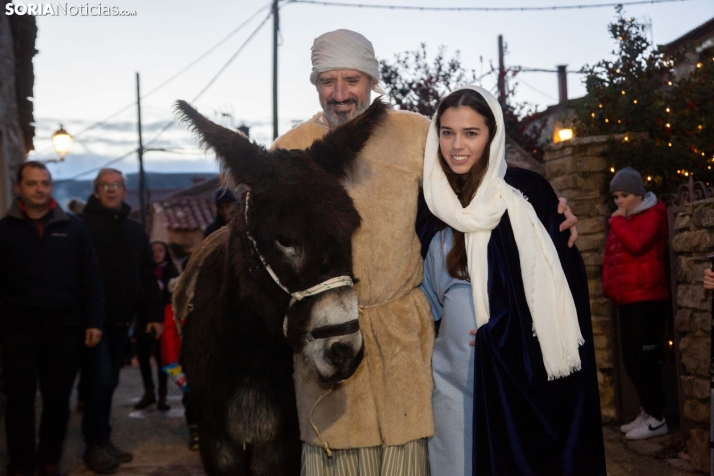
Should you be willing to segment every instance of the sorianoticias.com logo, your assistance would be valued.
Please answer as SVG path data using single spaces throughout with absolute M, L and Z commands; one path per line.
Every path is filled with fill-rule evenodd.
M 5 11 L 6 15 L 23 15 L 46 16 L 137 16 L 136 10 L 125 10 L 115 6 L 102 5 L 101 3 L 91 5 L 88 3 L 77 5 L 70 5 L 67 3 L 21 3 L 16 2 L 5 4 Z

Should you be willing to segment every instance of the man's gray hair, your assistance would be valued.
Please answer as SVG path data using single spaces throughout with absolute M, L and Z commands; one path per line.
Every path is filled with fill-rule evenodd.
M 121 176 L 122 182 L 125 189 L 127 181 L 123 173 L 119 170 L 112 168 L 103 168 L 99 170 L 99 171 L 96 177 L 93 181 L 93 189 L 94 193 L 98 193 L 101 179 L 104 175 L 111 174 L 117 174 Z

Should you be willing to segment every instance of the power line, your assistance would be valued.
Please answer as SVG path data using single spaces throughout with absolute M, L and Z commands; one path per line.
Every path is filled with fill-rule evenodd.
M 250 42 L 253 38 L 272 15 L 272 13 L 265 18 L 224 65 L 204 87 L 190 102 L 194 102 L 199 99 L 227 68 Z M 68 180 L 73 180 L 79 177 L 98 170 L 107 166 L 125 159 L 139 150 L 136 148 L 115 159 L 113 159 L 98 167 L 87 170 L 72 177 Z M 145 149 L 151 144 L 158 140 L 159 136 L 174 124 L 174 120 L 172 119 L 150 140 L 149 140 L 144 148 Z
M 667 3 L 689 1 L 687 0 L 646 0 L 600 4 L 590 4 L 536 7 L 439 7 L 407 5 L 358 4 L 316 0 L 288 0 L 285 4 L 298 3 L 331 6 L 398 10 L 435 11 L 477 11 L 484 12 L 507 11 L 542 11 L 582 9 L 613 7 L 620 5 L 627 6 L 645 4 Z
M 270 12 L 265 18 L 224 65 L 204 87 L 191 101 L 192 103 L 198 100 L 214 83 L 243 50 L 249 43 L 272 15 Z M 175 121 L 173 119 L 165 125 L 147 144 L 147 146 L 156 141 L 160 135 L 173 125 Z
M 259 9 L 246 20 L 237 27 L 226 36 L 185 67 L 157 86 L 141 96 L 141 100 L 145 98 L 162 88 L 176 79 L 209 55 L 231 38 L 256 17 L 260 13 L 270 6 L 266 5 Z M 106 117 L 90 125 L 73 135 L 74 140 L 84 133 L 106 124 L 111 119 L 131 108 L 136 106 L 134 101 Z M 53 149 L 49 147 L 33 155 L 33 160 L 45 153 Z
M 516 79 L 515 80 L 516 83 L 524 84 L 525 85 L 534 91 L 550 99 L 557 101 L 557 98 L 554 97 L 548 94 L 541 91 L 528 83 L 524 81 L 520 77 Z

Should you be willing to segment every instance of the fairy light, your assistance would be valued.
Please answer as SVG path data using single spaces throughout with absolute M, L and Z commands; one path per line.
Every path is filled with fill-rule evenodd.
M 698 130 L 702 130 L 703 126 L 702 125 L 698 125 Z
M 666 128 L 671 128 L 671 127 L 670 123 L 668 123 L 664 126 L 666 126 Z
M 624 139 L 625 142 L 629 142 L 629 137 L 627 136 L 625 136 Z
M 591 117 L 595 117 L 595 113 L 593 113 L 595 112 L 591 113 Z
M 668 85 L 671 86 L 672 86 L 672 81 L 668 81 Z
M 618 70 L 617 68 L 616 73 L 619 74 L 620 72 L 619 68 Z
M 599 104 L 599 108 L 603 108 L 603 105 L 601 104 Z
M 670 108 L 668 106 L 666 109 L 667 114 L 668 113 L 670 112 Z
M 672 143 L 671 142 L 667 144 L 669 145 L 667 146 L 672 147 Z
M 622 36 L 618 36 L 618 40 L 621 41 L 622 41 L 623 37 L 622 39 Z
M 622 121 L 618 119 L 617 123 L 618 122 L 619 125 L 621 122 Z
M 613 166 L 611 166 L 610 170 L 613 174 L 615 171 L 615 167 Z
M 701 68 L 703 66 L 701 62 L 698 62 L 696 66 L 697 68 Z
M 652 177 L 650 176 L 648 176 L 647 179 L 648 181 L 652 181 Z
M 638 102 L 636 99 L 632 102 L 635 104 L 639 103 Z
M 621 92 L 622 95 L 625 95 L 626 93 L 625 89 L 624 91 L 623 89 Z

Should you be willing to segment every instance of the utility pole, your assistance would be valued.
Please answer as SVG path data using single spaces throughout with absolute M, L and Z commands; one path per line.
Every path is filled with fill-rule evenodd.
M 499 66 L 498 77 L 497 81 L 498 89 L 498 99 L 500 104 L 505 104 L 506 100 L 506 83 L 505 85 L 506 75 L 504 61 L 504 55 L 503 36 L 499 34 L 498 39 L 498 44 Z
M 143 150 L 141 117 L 140 90 L 140 85 L 139 74 L 137 71 L 136 76 L 137 106 L 138 118 L 138 134 L 139 146 L 137 152 L 138 152 L 139 170 L 139 192 L 140 214 L 140 219 L 142 227 L 146 230 L 147 225 L 146 208 L 146 188 L 145 175 L 143 163 Z
M 273 139 L 277 139 L 278 135 L 278 43 L 279 21 L 279 15 L 278 0 L 273 0 L 272 8 L 273 22 Z

